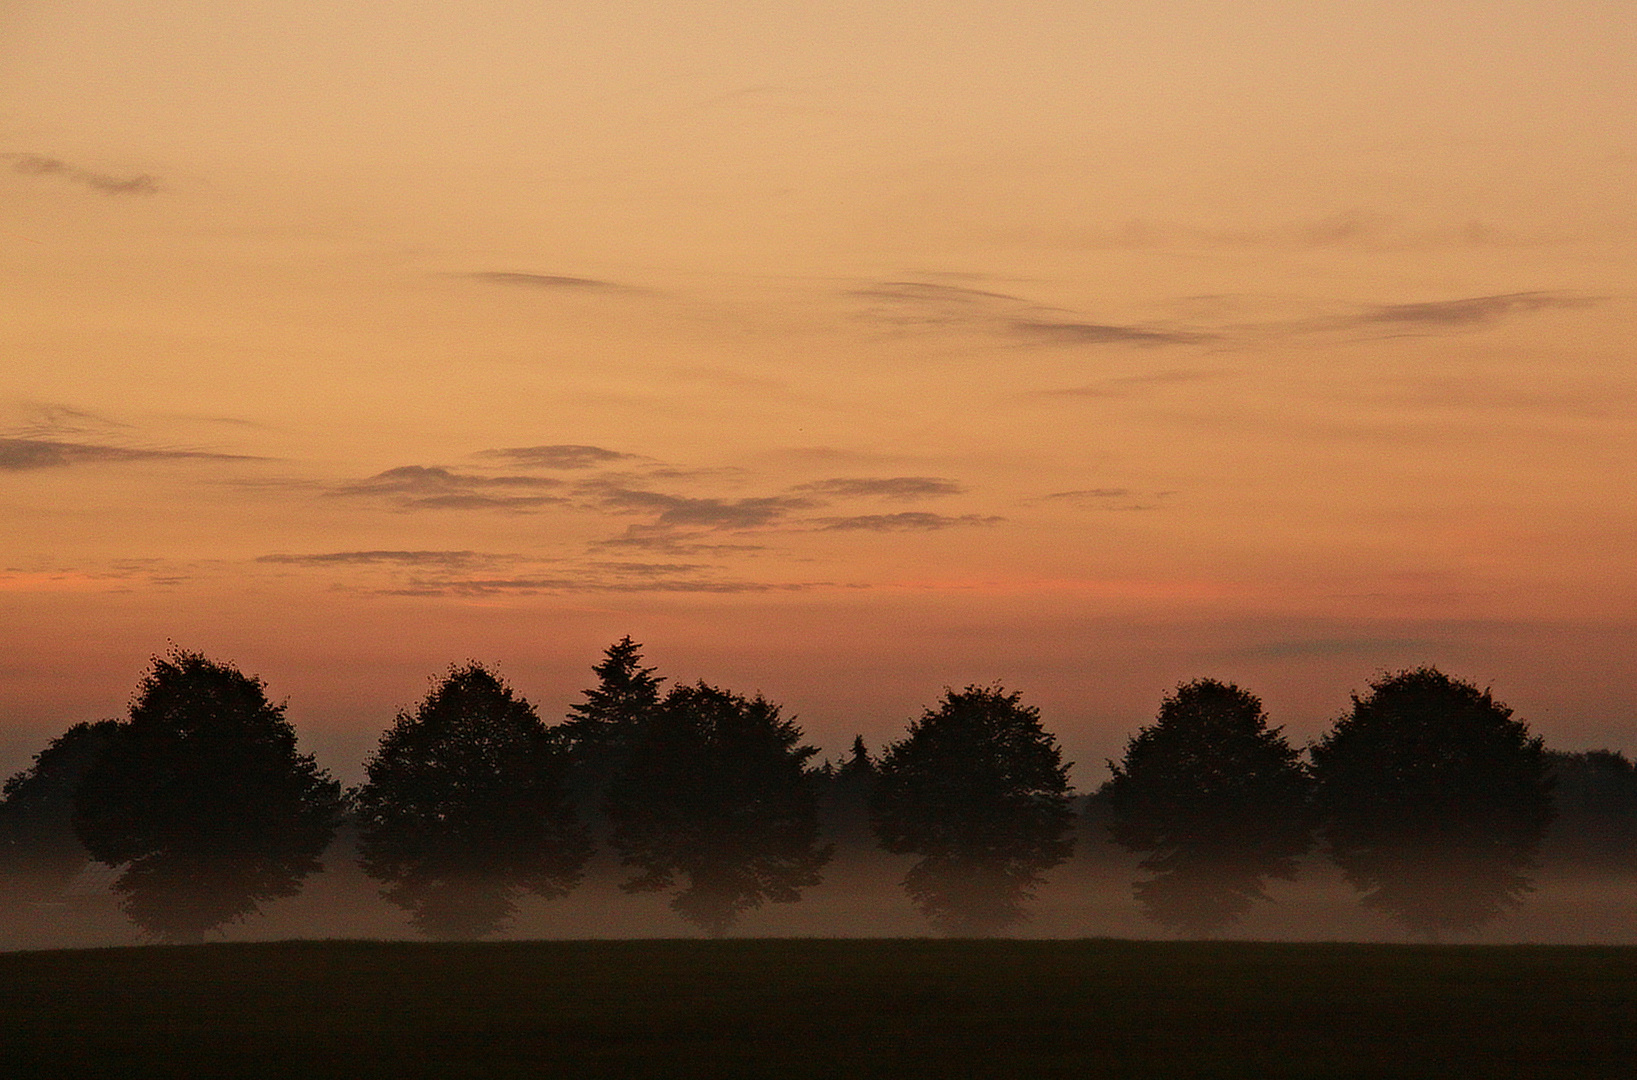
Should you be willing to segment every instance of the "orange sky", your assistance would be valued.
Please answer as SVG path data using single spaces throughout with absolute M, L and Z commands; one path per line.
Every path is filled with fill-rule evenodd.
M 1378 670 L 1426 662 L 1490 685 L 1558 746 L 1637 748 L 1637 371 L 1630 331 L 1637 280 L 1637 19 L 1629 2 L 1401 2 L 830 3 L 494 0 L 467 4 L 0 2 L 0 766 L 9 771 L 69 722 L 118 713 L 150 656 L 171 639 L 261 673 L 326 764 L 350 778 L 383 727 L 452 660 L 489 660 L 551 717 L 577 695 L 603 645 L 629 632 L 672 677 L 710 680 L 784 701 L 828 753 L 859 731 L 878 744 L 946 686 L 1000 679 L 1040 705 L 1088 784 L 1179 680 L 1213 674 L 1257 691 L 1300 741 L 1316 734 Z

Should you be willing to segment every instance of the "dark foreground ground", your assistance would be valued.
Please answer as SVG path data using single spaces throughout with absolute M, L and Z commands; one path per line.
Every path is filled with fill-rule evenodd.
M 1637 947 L 1427 946 L 1079 941 L 816 940 L 532 942 L 459 945 L 373 942 L 291 942 L 0 954 L 0 1077 L 275 1077 L 293 1080 L 381 1077 L 895 1077 L 1637 1077 Z

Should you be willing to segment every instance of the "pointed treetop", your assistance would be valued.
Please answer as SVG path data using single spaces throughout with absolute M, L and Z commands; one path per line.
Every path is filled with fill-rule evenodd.
M 627 635 L 606 649 L 603 660 L 592 668 L 599 678 L 599 686 L 584 690 L 585 701 L 570 706 L 571 721 L 613 723 L 639 716 L 657 705 L 659 700 L 659 686 L 665 679 L 654 675 L 655 668 L 642 666 L 641 645 Z

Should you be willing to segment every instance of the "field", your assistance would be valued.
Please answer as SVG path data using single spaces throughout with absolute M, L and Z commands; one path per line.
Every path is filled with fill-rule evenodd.
M 438 944 L 399 942 L 287 942 L 0 953 L 0 1077 L 373 1077 L 940 1077 L 1630 1077 L 1637 1068 L 1637 949 L 1624 947 L 894 940 L 599 941 Z

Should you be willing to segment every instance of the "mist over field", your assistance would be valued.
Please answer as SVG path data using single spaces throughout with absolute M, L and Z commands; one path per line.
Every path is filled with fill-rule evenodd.
M 731 937 L 938 937 L 905 896 L 899 882 L 914 859 L 874 851 L 842 850 L 826 870 L 823 882 L 794 903 L 766 905 L 742 916 Z M 1637 873 L 1583 869 L 1553 870 L 1548 863 L 1520 908 L 1473 933 L 1445 936 L 1452 943 L 1637 944 Z M 267 904 L 263 914 L 208 933 L 206 941 L 259 941 L 314 938 L 421 939 L 403 911 L 387 902 L 354 862 L 350 836 L 342 836 L 326 854 L 324 871 L 308 880 L 300 896 Z M 1145 918 L 1131 895 L 1137 860 L 1081 828 L 1079 852 L 1039 889 L 1028 920 L 1005 937 L 1063 939 L 1090 937 L 1165 939 L 1176 937 Z M 668 909 L 664 895 L 626 893 L 617 884 L 630 876 L 604 851 L 596 857 L 579 887 L 560 900 L 521 897 L 516 916 L 496 940 L 658 938 L 697 937 L 699 932 Z M 1357 894 L 1324 858 L 1309 857 L 1295 882 L 1272 882 L 1267 903 L 1261 903 L 1219 938 L 1276 941 L 1420 942 L 1426 939 L 1360 907 Z M 111 870 L 91 863 L 61 901 L 17 905 L 0 915 L 0 950 L 76 948 L 138 944 L 154 941 L 123 916 L 108 889 Z

